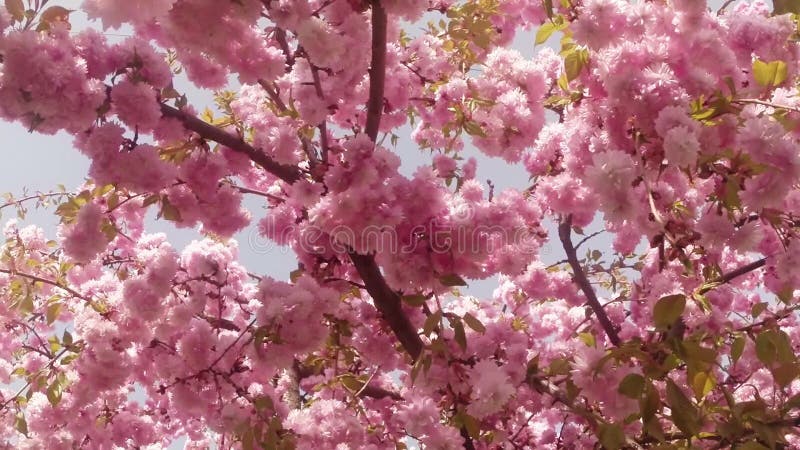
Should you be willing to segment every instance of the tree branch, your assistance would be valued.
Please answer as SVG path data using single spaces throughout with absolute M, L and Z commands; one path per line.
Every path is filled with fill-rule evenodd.
M 773 108 L 778 109 L 782 109 L 794 112 L 800 112 L 800 108 L 795 107 L 787 105 L 775 104 L 770 102 L 757 99 L 736 99 L 730 103 L 743 104 L 752 104 L 764 106 Z
M 369 88 L 369 97 L 367 105 L 366 133 L 372 141 L 376 142 L 381 120 L 383 108 L 383 98 L 385 82 L 386 49 L 387 33 L 387 15 L 379 0 L 372 0 L 372 30 L 371 53 L 371 62 L 369 72 L 370 83 Z
M 351 251 L 349 256 L 365 285 L 377 308 L 392 330 L 406 352 L 416 361 L 422 352 L 423 343 L 415 328 L 405 315 L 402 309 L 402 301 L 399 295 L 388 286 L 372 256 L 359 254 Z
M 388 397 L 394 400 L 399 401 L 403 400 L 403 397 L 397 393 L 372 384 L 366 384 L 363 388 L 359 390 L 358 395 L 360 397 L 367 397 L 376 399 L 380 399 Z
M 376 307 L 387 322 L 406 352 L 416 361 L 423 349 L 423 343 L 416 330 L 405 315 L 402 309 L 402 302 L 400 296 L 388 286 L 373 256 L 359 254 L 354 251 L 349 251 L 349 257 L 365 284 L 367 291 L 373 299 Z M 370 84 L 369 99 L 367 105 L 367 118 L 366 133 L 375 144 L 382 113 L 385 72 L 387 21 L 386 13 L 378 0 L 372 0 L 372 60 L 369 72 Z
M 4 273 L 13 276 L 18 276 L 36 282 L 40 282 L 55 287 L 64 291 L 76 298 L 78 298 L 92 305 L 92 300 L 86 296 L 67 286 L 61 284 L 56 281 L 44 278 L 34 275 L 14 270 L 0 269 L 0 273 Z
M 725 284 L 740 276 L 741 276 L 758 269 L 762 267 L 766 264 L 767 258 L 765 257 L 760 259 L 727 273 L 722 275 L 718 279 L 714 280 L 716 283 Z
M 181 110 L 172 107 L 161 103 L 161 111 L 164 116 L 175 118 L 181 121 L 186 128 L 198 134 L 203 138 L 219 143 L 247 156 L 252 161 L 270 173 L 290 184 L 300 179 L 300 172 L 298 168 L 288 165 L 280 164 L 259 150 L 237 137 Z
M 318 126 L 320 134 L 321 158 L 323 162 L 327 163 L 328 157 L 329 145 L 327 135 L 327 119 L 321 122 Z M 310 64 L 316 93 L 319 99 L 324 100 L 326 99 L 322 90 L 321 81 L 318 68 L 312 64 Z
M 768 257 L 764 257 L 760 259 L 736 269 L 730 272 L 723 274 L 706 284 L 703 288 L 698 291 L 699 294 L 704 294 L 719 286 L 726 284 L 738 277 L 746 274 L 765 266 Z
M 571 226 L 572 220 L 571 216 L 567 216 L 567 218 L 560 223 L 558 230 L 560 239 L 567 256 L 567 259 L 574 272 L 574 280 L 587 298 L 587 302 L 594 312 L 612 344 L 616 346 L 620 345 L 621 341 L 614 326 L 611 322 L 599 301 L 588 279 L 581 266 L 574 246 L 571 240 Z
M 300 386 L 301 372 L 299 363 L 296 359 L 290 368 L 286 369 L 286 375 L 289 379 L 289 386 L 283 397 L 284 401 L 293 409 L 300 409 L 302 405 L 302 400 L 300 394 Z

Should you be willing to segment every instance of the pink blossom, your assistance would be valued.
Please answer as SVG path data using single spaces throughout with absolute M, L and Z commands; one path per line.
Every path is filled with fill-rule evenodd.
M 65 253 L 78 262 L 87 262 L 91 260 L 106 248 L 108 240 L 102 228 L 104 216 L 102 207 L 95 203 L 86 203 L 79 211 L 73 224 L 62 226 L 61 232 L 62 238 L 62 243 Z
M 134 83 L 129 80 L 125 80 L 115 85 L 112 91 L 112 100 L 113 110 L 121 120 L 132 128 L 139 127 L 143 130 L 149 130 L 153 128 L 161 116 L 161 114 L 153 88 L 143 83 Z

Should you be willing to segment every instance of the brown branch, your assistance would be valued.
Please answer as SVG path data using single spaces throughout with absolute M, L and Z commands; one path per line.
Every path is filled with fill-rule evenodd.
M 758 269 L 762 267 L 766 264 L 767 257 L 765 257 L 760 259 L 722 275 L 714 281 L 716 283 L 725 284 L 740 276 L 741 276 Z
M 423 343 L 415 328 L 405 315 L 402 309 L 402 302 L 399 294 L 389 287 L 372 255 L 362 255 L 350 250 L 349 256 L 365 285 L 367 291 L 373 299 L 375 305 L 394 333 L 407 353 L 416 361 L 423 349 Z M 369 72 L 370 86 L 366 132 L 372 141 L 376 141 L 382 113 L 382 108 L 385 72 L 387 21 L 386 13 L 378 0 L 372 0 L 372 60 Z
M 29 376 L 26 384 L 21 387 L 13 396 L 5 400 L 0 406 L 0 411 L 4 410 L 11 402 L 17 400 L 22 394 L 26 390 L 31 386 L 34 380 L 38 380 L 38 376 Z M 69 347 L 65 347 L 49 361 L 47 365 L 36 372 L 37 375 L 42 373 L 46 370 L 51 370 L 55 364 L 66 352 L 70 351 Z
M 397 393 L 372 384 L 366 384 L 363 388 L 358 391 L 358 396 L 363 397 L 368 397 L 376 399 L 382 399 L 388 397 L 394 400 L 399 401 L 403 400 L 403 397 Z
M 288 111 L 288 107 L 286 105 L 280 97 L 276 89 L 271 86 L 270 83 L 262 79 L 259 79 L 258 82 L 261 87 L 265 90 L 270 98 L 281 111 Z
M 256 195 L 267 198 L 278 203 L 282 203 L 285 202 L 285 199 L 269 193 L 237 185 L 233 183 L 227 183 L 232 187 L 240 192 L 244 194 L 249 194 Z
M 730 4 L 731 4 L 736 0 L 726 0 L 724 4 L 718 9 L 716 14 L 718 15 L 722 15 Z
M 298 168 L 288 165 L 280 164 L 259 150 L 237 137 L 198 118 L 178 109 L 169 106 L 161 103 L 161 111 L 164 116 L 175 118 L 181 121 L 186 128 L 196 133 L 205 139 L 213 141 L 230 148 L 249 157 L 249 159 L 270 173 L 290 184 L 300 179 L 300 172 Z
M 283 397 L 284 401 L 293 409 L 301 409 L 302 403 L 300 393 L 300 368 L 299 363 L 296 359 L 290 368 L 286 369 L 286 374 L 289 378 L 289 386 Z
M 752 104 L 764 106 L 773 108 L 778 109 L 782 109 L 794 112 L 800 112 L 800 108 L 795 107 L 786 105 L 776 104 L 770 102 L 757 99 L 737 99 L 732 101 L 732 103 L 741 104 Z
M 321 122 L 318 126 L 320 133 L 320 142 L 322 159 L 323 163 L 328 161 L 328 156 L 329 146 L 327 134 L 327 119 Z M 319 69 L 311 63 L 311 69 L 316 93 L 319 98 L 324 101 L 325 99 L 321 84 L 321 80 L 319 74 Z
M 69 193 L 65 192 L 46 192 L 48 193 L 39 192 L 39 193 L 27 196 L 17 199 L 12 199 L 4 204 L 0 204 L 0 210 L 12 206 L 21 206 L 22 204 L 31 200 L 44 200 L 45 198 L 69 196 Z
M 277 89 L 274 85 L 260 78 L 257 83 L 265 90 L 270 98 L 278 109 L 287 114 L 290 110 L 286 103 L 281 99 Z M 317 163 L 317 158 L 314 152 L 311 144 L 308 138 L 304 137 L 301 133 L 298 132 L 298 138 L 300 139 L 303 150 L 307 157 L 310 165 L 313 168 Z
M 385 80 L 387 29 L 387 15 L 379 0 L 372 0 L 372 26 L 371 59 L 369 74 L 370 83 L 369 90 L 369 97 L 367 105 L 366 133 L 372 141 L 376 141 L 380 125 L 383 108 L 383 99 Z
M 403 397 L 399 394 L 372 383 L 372 380 L 377 372 L 376 371 L 359 390 L 359 391 L 355 393 L 356 397 L 368 397 L 378 399 L 380 399 L 388 397 L 394 400 L 403 400 Z M 303 365 L 300 361 L 294 359 L 294 370 L 296 370 L 298 381 L 318 373 L 311 367 Z
M 704 294 L 719 286 L 726 284 L 739 277 L 765 266 L 768 257 L 764 257 L 760 259 L 729 272 L 721 275 L 708 283 L 697 292 L 700 294 Z
M 289 72 L 294 65 L 294 56 L 290 49 L 289 45 L 286 38 L 286 31 L 279 27 L 275 27 L 274 36 L 276 40 L 281 48 L 286 58 L 286 64 L 287 68 L 286 71 Z
M 28 279 L 35 282 L 40 282 L 60 289 L 68 293 L 74 297 L 81 299 L 90 304 L 92 304 L 92 300 L 71 288 L 55 281 L 30 274 L 24 272 L 8 270 L 9 269 L 0 269 L 0 273 L 4 273 L 13 276 L 17 276 Z
M 571 216 L 566 216 L 568 217 L 559 224 L 558 232 L 569 263 L 573 270 L 574 274 L 573 278 L 586 297 L 587 302 L 594 312 L 612 344 L 619 347 L 621 341 L 616 330 L 599 301 L 588 279 L 581 266 L 574 246 L 571 240 Z
M 363 255 L 350 251 L 349 256 L 365 285 L 377 308 L 392 330 L 406 352 L 416 361 L 423 349 L 423 343 L 416 330 L 407 317 L 402 309 L 402 302 L 399 294 L 390 288 L 383 277 L 373 257 L 369 255 Z

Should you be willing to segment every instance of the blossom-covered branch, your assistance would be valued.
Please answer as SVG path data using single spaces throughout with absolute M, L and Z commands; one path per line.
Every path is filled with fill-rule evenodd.
M 260 150 L 248 144 L 243 140 L 202 120 L 176 108 L 162 103 L 161 112 L 167 117 L 172 117 L 181 121 L 186 128 L 198 134 L 203 138 L 219 143 L 245 155 L 268 172 L 291 184 L 300 179 L 300 172 L 298 168 L 279 164 Z

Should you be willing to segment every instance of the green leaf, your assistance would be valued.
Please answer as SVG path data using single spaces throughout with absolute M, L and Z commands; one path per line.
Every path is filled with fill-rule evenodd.
M 466 313 L 463 317 L 464 322 L 473 330 L 479 333 L 484 333 L 486 330 L 485 326 L 476 318 L 472 315 L 470 313 Z
M 463 351 L 467 349 L 467 343 L 465 331 L 463 324 L 460 320 L 451 320 L 454 331 L 454 338 Z
M 162 199 L 160 212 L 158 216 L 170 221 L 181 222 L 181 216 L 179 210 L 173 205 L 169 201 L 166 196 L 163 196 Z
M 15 418 L 14 426 L 16 430 L 26 436 L 28 435 L 28 428 L 26 420 L 24 415 L 22 412 L 18 412 Z
M 58 22 L 64 22 L 68 23 L 69 14 L 73 11 L 61 6 L 51 6 L 42 12 L 39 19 L 39 24 L 36 29 L 38 31 L 45 31 L 50 29 L 51 24 Z
M 780 60 L 772 61 L 768 63 L 757 58 L 753 63 L 752 69 L 754 78 L 759 85 L 766 87 L 772 87 L 780 85 L 786 80 L 787 74 L 787 66 L 785 62 Z
M 46 320 L 48 325 L 51 325 L 59 318 L 63 305 L 61 302 L 55 302 L 48 305 L 46 312 Z
M 439 277 L 439 281 L 445 286 L 451 287 L 458 286 L 465 286 L 468 284 L 459 275 L 453 274 L 447 274 Z
M 275 410 L 274 403 L 270 397 L 265 395 L 262 395 L 254 398 L 253 403 L 257 411 L 270 411 L 270 412 Z
M 415 294 L 413 295 L 406 295 L 402 297 L 402 301 L 412 306 L 416 307 L 420 307 L 426 303 L 427 297 L 423 295 L 419 294 Z
M 345 374 L 339 377 L 340 381 L 345 387 L 354 392 L 357 392 L 361 390 L 365 384 L 364 381 L 352 374 Z
M 695 397 L 698 401 L 703 399 L 716 385 L 716 380 L 712 372 L 697 372 L 692 379 L 692 389 L 695 395 Z
M 81 355 L 77 353 L 74 353 L 67 355 L 60 360 L 60 364 L 63 365 L 67 365 L 69 364 L 80 356 Z
M 73 337 L 72 336 L 69 332 L 65 330 L 63 334 L 62 341 L 63 345 L 67 346 L 72 345 L 73 341 Z
M 625 376 L 620 383 L 618 387 L 618 392 L 627 397 L 634 399 L 639 399 L 644 391 L 645 387 L 645 378 L 641 375 L 632 373 Z
M 160 200 L 160 196 L 156 194 L 154 194 L 147 197 L 143 200 L 142 207 L 146 207 L 155 203 L 159 201 Z
M 596 339 L 594 335 L 591 333 L 587 332 L 585 333 L 580 333 L 578 334 L 578 338 L 585 344 L 589 347 L 595 347 L 596 345 Z
M 657 419 L 652 418 L 644 421 L 644 430 L 646 434 L 656 439 L 657 441 L 662 442 L 666 440 L 663 429 L 661 425 Z M 668 447 L 665 449 L 661 446 L 653 447 L 654 450 L 676 450 L 674 448 Z
M 438 325 L 441 320 L 442 316 L 442 311 L 438 310 L 426 318 L 423 328 L 423 334 L 427 336 L 431 334 Z
M 769 450 L 769 448 L 761 444 L 754 440 L 753 440 L 739 446 L 735 447 L 735 450 Z
M 777 347 L 774 341 L 774 330 L 767 330 L 762 332 L 757 336 L 755 341 L 756 347 L 756 355 L 761 362 L 768 366 L 777 360 Z
M 62 396 L 62 392 L 63 392 L 61 384 L 58 380 L 54 380 L 48 387 L 46 391 L 46 395 L 48 399 L 52 406 L 56 406 L 60 403 Z
M 774 7 L 773 12 L 774 15 L 779 15 L 783 14 L 790 13 L 800 14 L 800 0 L 773 0 Z
M 485 138 L 487 136 L 485 132 L 477 122 L 470 120 L 464 122 L 463 127 L 466 132 L 471 136 L 477 136 Z
M 800 367 L 797 363 L 791 362 L 789 363 L 781 363 L 771 368 L 771 373 L 776 383 L 782 387 L 785 387 L 795 380 L 800 374 Z
M 688 436 L 694 436 L 700 431 L 700 415 L 693 403 L 687 398 L 679 387 L 669 378 L 666 379 L 666 398 L 671 411 L 671 417 L 675 425 Z
M 566 74 L 561 74 L 558 79 L 557 82 L 558 86 L 565 92 L 569 92 L 569 81 L 567 78 Z
M 474 417 L 466 413 L 462 413 L 461 417 L 464 427 L 471 438 L 475 439 L 480 438 L 480 426 L 478 420 Z
M 564 63 L 566 77 L 568 81 L 576 80 L 580 74 L 588 60 L 588 52 L 583 49 L 572 49 L 567 52 L 565 56 Z
M 729 209 L 741 209 L 741 200 L 739 196 L 741 189 L 741 184 L 737 178 L 732 176 L 727 178 L 723 187 L 723 196 L 722 200 L 724 205 Z
M 554 32 L 558 30 L 558 26 L 554 23 L 548 21 L 541 25 L 537 30 L 535 40 L 535 45 L 539 45 L 542 44 L 548 40 Z
M 252 427 L 247 426 L 241 435 L 241 446 L 242 450 L 255 450 L 255 438 L 254 433 Z
M 731 345 L 731 351 L 730 355 L 733 363 L 736 363 L 743 353 L 746 342 L 746 338 L 743 336 L 736 337 Z
M 600 424 L 598 431 L 599 440 L 605 450 L 619 450 L 625 445 L 625 436 L 621 427 L 616 424 Z
M 303 269 L 297 269 L 290 272 L 289 276 L 292 283 L 296 283 L 299 278 L 305 273 Z
M 656 328 L 660 330 L 666 330 L 675 323 L 682 314 L 685 308 L 686 302 L 686 297 L 682 294 L 676 294 L 672 295 L 666 296 L 658 300 L 653 310 L 653 317 Z
M 752 306 L 751 311 L 751 315 L 753 318 L 757 318 L 760 314 L 764 312 L 768 306 L 769 305 L 765 302 L 761 302 Z
M 22 0 L 5 0 L 5 8 L 16 22 L 21 22 L 25 17 L 25 9 Z

